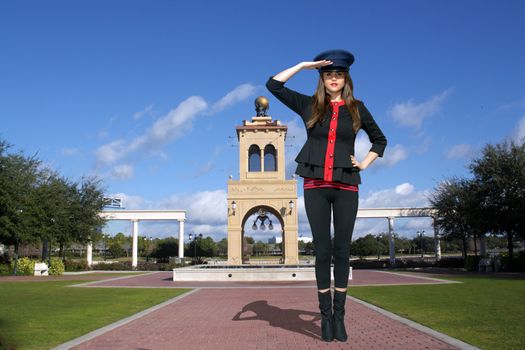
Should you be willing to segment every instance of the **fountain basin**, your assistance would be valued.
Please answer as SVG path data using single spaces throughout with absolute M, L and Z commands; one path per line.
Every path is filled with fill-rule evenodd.
M 197 265 L 193 266 L 173 269 L 173 281 L 315 281 L 315 268 L 311 265 L 281 265 L 277 266 L 259 265 Z M 352 280 L 352 267 L 350 267 L 349 280 Z M 333 267 L 331 267 L 332 280 L 333 278 Z

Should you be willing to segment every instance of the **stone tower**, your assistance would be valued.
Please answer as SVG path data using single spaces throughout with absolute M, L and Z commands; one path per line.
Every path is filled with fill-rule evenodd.
M 285 140 L 287 132 L 287 126 L 283 125 L 277 120 L 272 120 L 271 116 L 266 115 L 268 100 L 262 96 L 255 101 L 257 116 L 251 118 L 251 121 L 243 120 L 243 125 L 236 127 L 237 136 L 239 143 L 239 180 L 229 179 L 228 187 L 228 265 L 239 265 L 243 263 L 242 249 L 245 224 L 250 216 L 257 213 L 257 218 L 264 226 L 266 213 L 271 213 L 279 220 L 282 230 L 283 264 L 298 264 L 298 238 L 297 191 L 297 180 L 285 180 Z

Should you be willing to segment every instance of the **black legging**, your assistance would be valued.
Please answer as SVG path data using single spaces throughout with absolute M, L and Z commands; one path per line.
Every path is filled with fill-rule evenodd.
M 336 288 L 346 288 L 348 284 L 349 270 L 349 252 L 351 240 L 358 208 L 358 192 L 339 189 L 327 188 L 318 188 L 314 189 L 304 189 L 305 208 L 312 232 L 316 257 L 315 268 L 317 284 L 318 289 L 329 289 L 331 277 L 330 270 L 331 258 L 332 254 L 330 229 L 331 213 L 333 207 L 334 233 L 334 245 L 333 249 L 334 263 L 334 283 Z

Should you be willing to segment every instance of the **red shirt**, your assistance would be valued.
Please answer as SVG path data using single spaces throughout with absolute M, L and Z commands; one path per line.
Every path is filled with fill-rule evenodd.
M 324 169 L 324 181 L 332 181 L 333 166 L 334 160 L 334 154 L 336 138 L 336 133 L 338 121 L 339 109 L 340 106 L 344 106 L 345 104 L 344 100 L 336 102 L 331 102 L 330 104 L 332 108 L 332 116 L 331 114 L 329 129 L 327 141 L 328 142 L 325 156 Z

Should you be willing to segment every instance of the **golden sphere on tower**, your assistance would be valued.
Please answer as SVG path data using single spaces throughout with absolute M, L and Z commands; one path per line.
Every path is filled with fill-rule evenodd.
M 255 107 L 257 114 L 258 117 L 266 116 L 266 112 L 269 106 L 269 102 L 267 98 L 263 96 L 259 96 L 255 101 Z
M 255 105 L 256 107 L 260 107 L 263 109 L 268 109 L 269 103 L 268 99 L 267 98 L 263 96 L 259 96 L 255 101 Z

